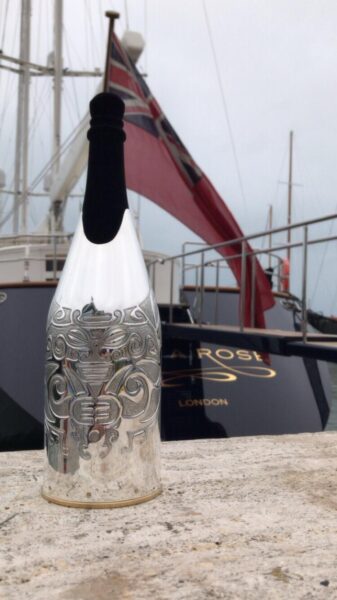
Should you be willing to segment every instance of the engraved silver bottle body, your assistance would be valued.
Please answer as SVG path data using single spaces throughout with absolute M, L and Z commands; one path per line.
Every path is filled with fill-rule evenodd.
M 46 462 L 42 492 L 46 499 L 68 506 L 109 507 L 133 504 L 153 498 L 160 493 L 160 439 L 158 418 L 160 395 L 160 323 L 158 311 L 149 283 L 144 261 L 129 210 L 125 208 L 117 235 L 106 243 L 92 243 L 87 237 L 80 219 L 62 275 L 49 311 L 47 333 L 45 428 Z

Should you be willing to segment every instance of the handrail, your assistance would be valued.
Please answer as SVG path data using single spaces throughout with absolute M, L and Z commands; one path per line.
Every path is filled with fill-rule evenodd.
M 246 242 L 250 240 L 255 239 L 266 236 L 270 234 L 279 233 L 283 231 L 287 231 L 289 229 L 294 229 L 306 226 L 313 225 L 337 218 L 337 213 L 319 218 L 300 222 L 295 224 L 280 227 L 246 236 L 242 236 L 238 238 L 234 238 L 225 242 L 221 242 L 213 245 L 208 245 L 204 248 L 197 250 L 179 254 L 163 259 L 163 262 L 180 258 L 200 253 L 203 253 L 215 249 L 224 247 L 230 245 L 238 244 L 244 241 Z
M 63 233 L 45 234 L 41 234 L 31 233 L 29 234 L 22 233 L 18 234 L 2 234 L 0 240 L 6 239 L 4 240 L 11 239 L 29 239 L 31 238 L 35 240 L 40 238 L 42 239 L 46 239 L 63 238 L 70 239 L 72 238 L 74 234 L 72 233 Z
M 241 258 L 240 328 L 244 331 L 245 299 L 245 291 L 247 283 L 247 258 L 251 257 L 252 261 L 251 278 L 251 284 L 252 294 L 250 310 L 251 325 L 254 321 L 256 298 L 256 260 L 258 255 L 266 255 L 273 256 L 277 261 L 278 272 L 272 275 L 277 278 L 279 291 L 281 281 L 289 279 L 289 275 L 283 275 L 281 271 L 283 259 L 275 253 L 290 248 L 303 248 L 302 287 L 302 324 L 303 342 L 306 342 L 307 334 L 307 281 L 308 259 L 308 246 L 320 243 L 325 243 L 337 240 L 337 235 L 318 237 L 312 239 L 308 238 L 309 227 L 337 219 L 337 213 L 307 220 L 261 232 L 251 234 L 216 244 L 209 244 L 201 242 L 184 242 L 183 247 L 184 252 L 175 255 L 154 260 L 148 263 L 148 267 L 152 267 L 153 280 L 157 264 L 171 263 L 171 272 L 175 261 L 182 259 L 182 274 L 183 286 L 185 282 L 185 272 L 195 269 L 196 275 L 196 287 L 199 297 L 197 316 L 198 323 L 202 326 L 202 309 L 204 301 L 205 267 L 216 267 L 215 322 L 218 323 L 218 304 L 219 272 L 221 262 Z M 249 241 L 281 232 L 303 228 L 303 240 L 291 243 L 281 243 L 271 248 L 261 249 L 247 248 Z M 236 245 L 241 247 L 241 251 L 226 257 L 224 256 L 205 261 L 205 253 L 214 250 Z M 186 263 L 186 258 L 192 256 L 200 256 L 200 263 Z M 188 245 L 199 246 L 196 250 L 185 251 Z M 172 323 L 172 308 L 169 314 Z M 199 269 L 200 271 L 200 283 L 199 280 Z
M 273 252 L 283 250 L 290 248 L 297 248 L 302 247 L 304 242 L 295 242 L 290 244 L 284 244 L 267 249 L 252 249 L 252 251 L 246 253 L 246 256 L 256 256 L 260 254 L 266 254 L 274 256 L 282 261 L 282 259 Z M 337 235 L 335 236 L 329 236 L 312 240 L 307 240 L 307 245 L 312 245 L 325 242 L 333 241 L 337 241 Z M 222 257 L 218 259 L 213 259 L 209 262 L 212 263 L 219 261 L 224 261 L 228 262 L 231 260 L 242 257 L 240 253 L 226 257 Z M 172 260 L 177 258 L 175 257 L 168 257 L 164 259 L 160 259 L 161 264 Z M 205 267 L 206 265 L 209 263 L 205 263 Z

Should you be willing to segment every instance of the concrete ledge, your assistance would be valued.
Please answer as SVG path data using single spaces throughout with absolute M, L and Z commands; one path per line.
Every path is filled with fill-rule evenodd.
M 43 458 L 43 452 L 0 453 L 1 497 L 0 534 L 1 540 L 0 579 L 0 599 L 43 600 L 185 599 L 202 600 L 210 598 L 251 599 L 306 599 L 337 598 L 337 432 L 327 433 L 166 443 L 162 449 L 164 494 L 147 504 L 112 510 L 67 509 L 47 503 L 39 495 Z

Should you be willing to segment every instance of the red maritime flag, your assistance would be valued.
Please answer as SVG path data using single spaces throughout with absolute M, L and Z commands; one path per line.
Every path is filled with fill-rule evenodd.
M 126 186 L 151 200 L 176 218 L 209 244 L 221 243 L 243 237 L 243 233 L 230 211 L 211 183 L 194 161 L 174 130 L 139 72 L 121 45 L 116 35 L 112 32 L 107 90 L 119 95 L 125 103 L 125 129 L 127 137 L 125 148 Z M 256 261 L 255 296 L 255 315 L 252 323 L 251 312 L 252 290 L 252 258 L 248 255 L 246 259 L 245 312 L 245 326 L 265 327 L 263 311 L 273 306 L 274 301 L 269 283 L 258 261 Z M 228 259 L 241 253 L 241 242 L 234 243 L 217 251 Z M 240 287 L 241 273 L 241 257 L 230 259 L 228 263 Z M 247 243 L 246 252 L 250 253 L 251 249 Z

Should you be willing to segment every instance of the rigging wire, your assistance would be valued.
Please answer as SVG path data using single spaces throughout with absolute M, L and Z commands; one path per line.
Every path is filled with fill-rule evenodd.
M 76 130 L 71 131 L 71 132 L 61 145 L 59 153 L 60 157 L 65 153 L 74 142 L 74 141 L 79 134 L 83 127 L 86 123 L 86 119 L 87 115 L 81 120 Z M 29 190 L 30 192 L 34 190 L 43 178 L 45 174 L 53 165 L 57 159 L 57 156 L 54 154 L 45 165 L 35 179 L 31 184 Z
M 219 65 L 217 58 L 216 52 L 209 20 L 205 2 L 205 0 L 202 0 L 202 4 L 204 13 L 207 30 L 213 57 L 216 74 L 221 97 L 222 103 L 227 124 L 228 131 L 236 168 L 239 185 L 243 202 L 246 209 L 247 205 L 240 168 L 236 148 L 232 127 L 231 125 L 227 103 L 223 87 L 222 82 Z
M 323 268 L 325 261 L 327 253 L 328 247 L 328 243 L 325 243 L 324 249 L 319 266 L 315 283 L 314 290 L 312 297 L 312 302 L 314 301 L 319 284 L 320 279 L 322 274 Z M 331 236 L 332 232 L 335 222 L 335 220 L 332 220 L 330 224 L 329 231 L 328 235 Z M 336 293 L 333 300 L 333 305 L 337 295 L 337 286 L 336 289 Z M 337 206 L 336 204 L 335 211 L 336 213 L 337 211 Z
M 337 285 L 336 283 L 336 287 L 334 295 L 332 301 L 330 310 L 330 314 L 332 314 L 332 310 L 333 312 L 335 305 L 336 307 L 337 299 Z
M 100 27 L 100 38 L 101 40 L 105 39 L 104 17 L 104 9 L 103 5 L 102 0 L 100 0 L 100 12 L 99 10 L 100 17 L 99 21 Z
M 88 20 L 83 12 L 84 25 L 85 37 L 85 61 L 87 66 L 89 63 L 89 42 L 90 36 Z M 89 96 L 88 82 L 88 78 L 85 78 L 86 96 L 87 99 Z
M 42 11 L 41 0 L 40 0 L 39 4 L 38 15 L 38 19 L 37 32 L 38 32 L 36 36 L 36 54 L 37 62 L 38 62 L 40 54 L 41 41 L 41 37 L 39 34 L 39 33 L 41 30 L 41 25 Z
M 327 254 L 328 248 L 328 243 L 326 243 L 319 264 L 316 277 L 313 294 L 311 300 L 313 302 L 316 296 L 317 291 L 319 288 L 319 284 L 323 270 Z M 313 203 L 311 202 L 311 206 L 314 205 L 314 207 L 319 213 L 321 208 L 319 200 L 319 194 L 315 182 L 311 178 L 310 188 L 313 188 L 314 194 L 312 195 Z M 301 155 L 297 152 L 297 161 L 302 180 L 304 181 L 303 172 L 304 174 L 303 164 L 301 160 Z M 332 232 L 335 222 L 336 221 L 332 220 L 329 227 L 329 231 L 328 235 L 331 236 Z M 337 204 L 334 211 L 337 212 Z
M 313 193 L 311 197 L 312 197 L 314 206 L 319 214 L 321 210 L 320 195 L 317 188 L 315 181 L 312 177 L 312 173 L 311 175 L 310 188 L 308 188 L 313 190 Z M 298 152 L 298 142 L 296 142 L 296 159 L 300 173 L 301 177 L 301 180 L 308 180 L 308 176 L 304 177 L 305 168 L 303 168 L 303 164 L 302 160 L 301 153 Z
M 144 69 L 145 73 L 147 73 L 148 67 L 148 52 L 147 48 L 148 48 L 147 44 L 148 34 L 148 9 L 147 0 L 144 0 L 144 37 L 145 41 L 144 58 Z
M 94 21 L 89 0 L 86 0 L 86 10 L 88 14 L 89 25 L 91 32 L 90 39 L 91 37 L 92 45 L 92 56 L 94 61 L 96 61 L 96 66 L 100 65 L 100 55 L 96 37 L 94 30 Z
M 39 110 L 35 111 L 30 127 L 29 136 L 29 142 L 31 143 L 32 141 L 38 126 L 41 120 L 44 115 L 44 109 L 49 103 L 47 105 L 47 99 L 48 101 L 51 94 L 51 90 L 49 86 L 49 82 L 50 81 L 46 80 L 39 95 L 39 97 L 37 100 L 37 92 L 35 95 L 36 106 L 39 106 Z
M 49 8 L 49 2 L 47 2 L 46 5 L 46 10 L 45 14 L 46 18 L 46 29 L 47 47 L 50 48 L 51 46 L 50 37 L 51 37 L 49 28 L 51 23 L 54 22 L 50 19 Z
M 269 225 L 269 214 L 268 212 L 266 219 L 265 228 L 264 226 L 264 231 L 268 231 Z M 261 243 L 260 245 L 263 250 L 265 243 L 267 236 L 263 236 L 262 239 Z M 270 204 L 269 206 L 271 206 Z
M 16 81 L 16 76 L 13 74 L 7 73 L 6 88 L 4 95 L 4 104 L 2 112 L 0 118 L 0 132 L 2 131 L 5 120 L 7 114 L 8 108 L 13 108 L 13 103 L 7 99 L 13 96 L 12 90 L 15 79 Z M 14 52 L 17 39 L 18 29 L 19 23 L 19 19 L 16 19 L 14 29 L 13 42 L 11 48 L 11 55 L 14 55 Z M 1 195 L 1 213 L 3 214 L 4 207 L 7 201 L 12 199 L 8 196 L 3 193 Z M 4 164 L 1 165 L 4 169 L 10 159 L 10 153 L 6 152 L 5 157 Z M 11 186 L 12 187 L 14 183 L 14 175 L 12 175 Z M 4 26 L 3 39 L 3 44 L 4 42 L 5 28 Z M 0 227 L 1 230 L 1 224 Z
M 124 0 L 124 7 L 125 15 L 126 29 L 129 30 L 129 17 L 128 8 L 128 4 L 127 0 Z
M 7 0 L 5 8 L 4 21 L 2 34 L 1 39 L 1 43 L 0 48 L 3 52 L 4 44 L 6 29 L 8 12 L 9 0 Z
M 18 18 L 16 21 L 14 33 L 13 38 L 13 42 L 11 51 L 11 55 L 14 55 L 14 53 L 16 42 L 18 32 L 19 20 Z M 10 102 L 6 102 L 5 101 L 3 110 L 0 119 L 1 127 L 3 125 L 8 108 L 11 104 Z M 9 75 L 7 79 L 6 90 L 4 96 L 5 97 L 7 98 L 9 91 L 9 87 L 13 88 L 14 77 L 9 77 Z M 12 93 L 11 96 L 12 98 Z
M 39 77 L 38 84 L 41 80 L 41 87 L 39 92 L 34 86 L 33 90 L 34 90 L 33 106 L 37 108 L 34 111 L 32 121 L 29 128 L 29 139 L 31 140 L 33 132 L 36 128 L 36 124 L 41 118 L 44 114 L 43 109 L 41 111 L 41 104 L 43 108 L 46 106 L 46 97 L 48 93 L 51 94 L 51 88 L 49 79 L 47 77 L 43 82 Z
M 80 120 L 80 111 L 76 87 L 73 76 L 72 78 L 71 76 L 71 83 L 73 90 L 73 96 L 74 102 L 76 109 L 78 120 Z M 68 39 L 68 35 L 66 31 L 65 27 L 63 27 L 64 35 L 65 48 L 68 59 L 69 64 L 71 63 L 70 56 L 70 44 Z
M 284 199 L 282 196 L 282 204 L 280 197 L 280 191 L 282 183 L 281 184 L 281 179 L 284 166 L 288 152 L 288 147 L 289 146 L 285 145 L 284 150 L 281 161 L 278 176 L 276 182 L 275 190 L 271 204 L 273 207 L 273 219 L 274 223 L 273 224 L 275 228 L 280 222 L 277 217 L 280 213 L 282 216 L 281 203 L 282 205 L 282 210 L 284 206 Z M 277 240 L 279 236 L 282 239 L 283 233 L 274 235 L 274 239 Z
M 85 71 L 86 66 L 83 58 L 78 51 L 76 47 L 72 42 L 71 40 L 71 36 L 68 36 L 68 32 L 66 27 L 63 23 L 63 32 L 65 43 L 69 45 L 68 46 L 69 50 L 68 51 L 69 61 L 70 63 L 70 51 L 69 51 L 71 49 L 78 60 L 79 62 L 80 68 Z
M 32 104 L 33 110 L 33 116 L 29 128 L 30 161 L 33 166 L 35 162 L 37 143 L 32 143 L 37 137 L 41 148 L 41 156 L 46 156 L 45 139 L 45 130 L 43 127 L 43 135 L 41 135 L 41 131 L 37 131 L 38 120 L 38 116 L 44 114 L 47 101 L 47 96 L 49 84 L 48 78 L 39 86 L 40 82 L 40 78 L 36 77 L 31 81 L 31 85 L 33 100 Z M 36 39 L 36 61 L 40 63 L 41 49 L 41 43 L 42 37 L 40 33 L 42 30 L 42 14 L 43 10 L 42 5 L 42 0 L 39 0 L 37 14 L 37 30 Z M 30 215 L 34 226 L 35 222 L 31 213 L 35 210 L 30 200 L 30 210 L 28 214 Z
M 53 155 L 38 174 L 30 185 L 29 187 L 28 194 L 34 190 L 43 179 L 45 175 L 52 167 L 55 163 L 58 157 L 58 155 L 61 156 L 67 151 L 81 131 L 84 125 L 86 117 L 86 115 L 79 124 L 78 128 L 70 133 L 70 134 L 63 143 L 60 148 L 60 152 Z M 13 214 L 14 210 L 14 206 L 5 216 L 0 222 L 0 228 L 8 221 Z M 23 201 L 19 200 L 19 207 Z
M 68 98 L 68 94 L 66 93 L 64 93 L 64 102 L 68 112 L 69 118 L 69 119 L 71 122 L 72 127 L 75 128 L 75 121 L 74 119 L 72 107 L 74 106 L 74 103 L 71 104 L 70 99 L 73 99 L 72 94 L 70 94 L 70 98 Z M 76 105 L 75 107 L 75 113 L 76 111 Z

